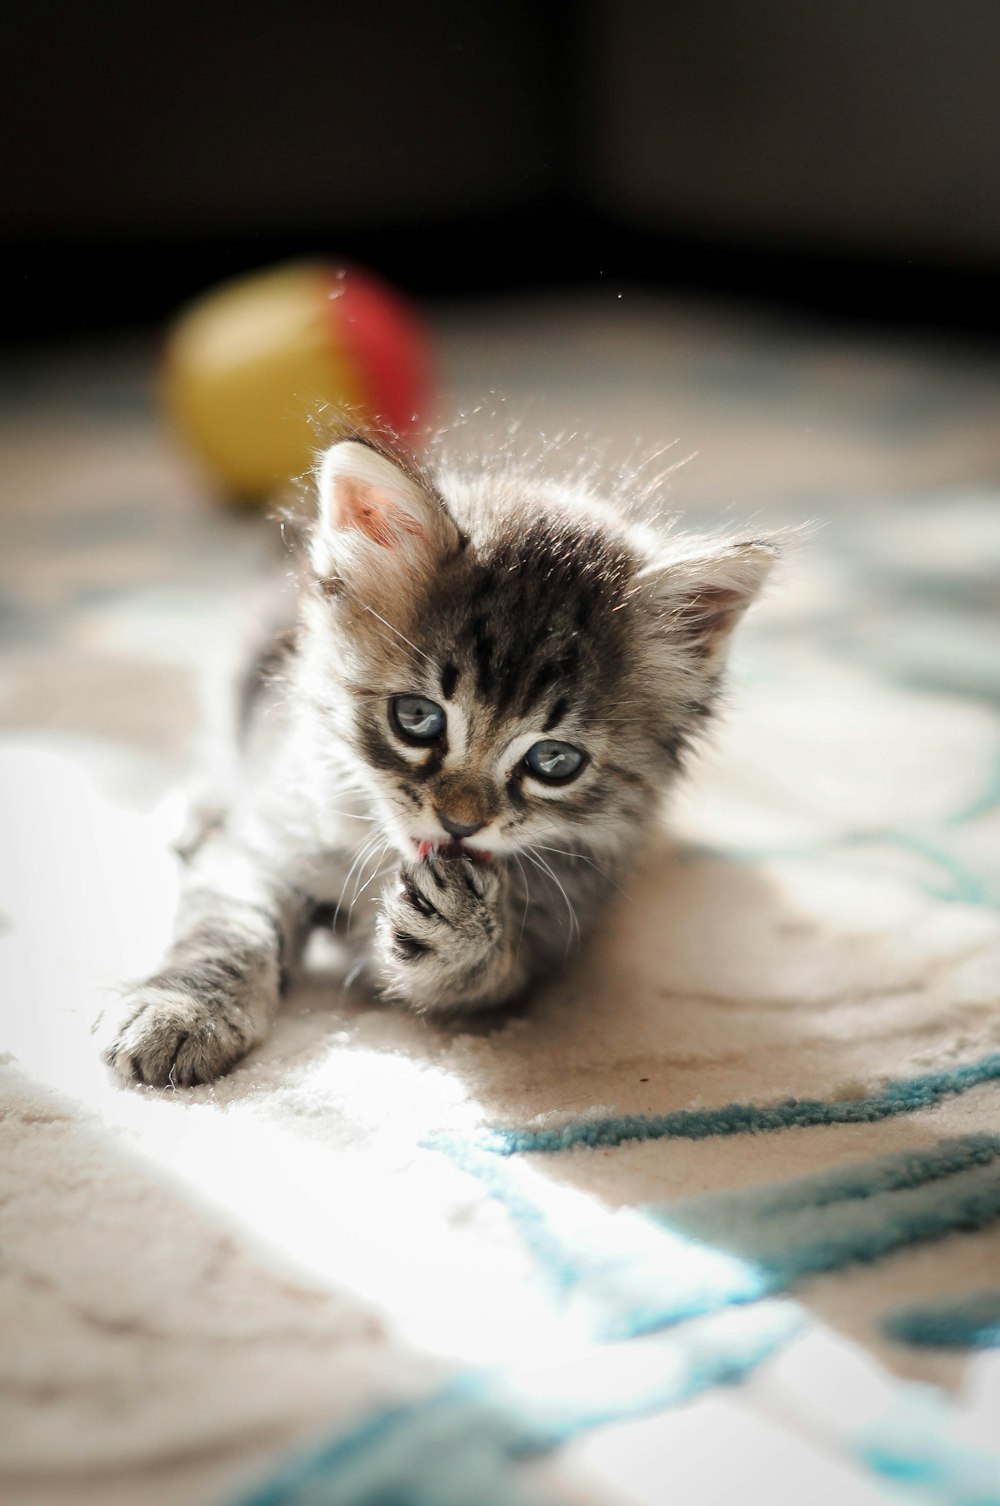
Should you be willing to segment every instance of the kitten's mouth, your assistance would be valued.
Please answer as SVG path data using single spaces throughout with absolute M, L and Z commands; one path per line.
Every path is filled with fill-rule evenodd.
M 492 861 L 493 854 L 485 849 L 475 848 L 461 841 L 451 840 L 439 843 L 428 840 L 420 840 L 413 838 L 414 843 L 417 848 L 418 860 L 423 861 L 433 853 L 447 858 L 451 857 L 464 858 L 486 865 Z

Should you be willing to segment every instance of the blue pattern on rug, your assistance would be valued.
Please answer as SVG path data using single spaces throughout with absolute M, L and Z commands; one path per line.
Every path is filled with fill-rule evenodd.
M 869 1123 L 932 1106 L 942 1099 L 964 1093 L 983 1084 L 1000 1081 L 1000 1052 L 993 1052 L 978 1061 L 911 1078 L 890 1081 L 879 1091 L 863 1097 L 835 1100 L 791 1099 L 772 1105 L 734 1104 L 706 1110 L 679 1110 L 663 1115 L 628 1115 L 576 1121 L 557 1127 L 538 1129 L 493 1129 L 480 1136 L 476 1143 L 481 1149 L 504 1157 L 529 1152 L 555 1152 L 578 1146 L 615 1146 L 626 1142 L 674 1138 L 697 1140 L 713 1137 L 833 1124 Z
M 800 1330 L 801 1319 L 793 1307 L 773 1302 L 694 1326 L 665 1345 L 589 1346 L 554 1369 L 520 1375 L 466 1372 L 428 1397 L 383 1409 L 351 1431 L 291 1461 L 265 1484 L 240 1497 L 238 1506 L 457 1506 L 544 1506 L 536 1493 L 525 1493 L 516 1468 L 520 1462 L 565 1444 L 595 1427 L 640 1417 L 689 1401 L 713 1387 L 738 1383 Z
M 929 897 L 951 904 L 961 904 L 1000 911 L 1000 889 L 993 880 L 976 872 L 949 847 L 946 835 L 938 831 L 929 834 L 883 827 L 873 827 L 862 831 L 847 832 L 806 846 L 744 846 L 691 844 L 679 854 L 680 859 L 705 857 L 752 865 L 783 860 L 815 862 L 857 848 L 892 849 L 919 858 L 938 871 L 945 883 L 934 883 L 914 877 L 913 882 Z M 945 833 L 993 811 L 998 800 L 993 786 L 968 809 L 949 818 L 945 824 Z
M 1000 1348 L 1000 1288 L 992 1288 L 968 1294 L 896 1309 L 886 1315 L 882 1322 L 883 1331 L 894 1341 L 924 1348 L 985 1349 Z
M 901 1248 L 984 1227 L 1000 1218 L 1000 1137 L 977 1135 L 942 1141 L 930 1150 L 903 1151 L 815 1176 L 616 1213 L 581 1202 L 570 1210 L 543 1207 L 544 1187 L 521 1165 L 489 1155 L 460 1141 L 438 1143 L 457 1165 L 473 1174 L 508 1210 L 552 1285 L 568 1307 L 582 1310 L 594 1337 L 613 1341 L 649 1332 L 735 1304 L 749 1303 L 787 1290 L 803 1278 L 857 1263 L 875 1261 Z
M 940 1506 L 1000 1506 L 1000 1454 L 971 1446 L 953 1435 L 952 1416 L 939 1397 L 918 1387 L 901 1393 L 895 1409 L 853 1441 L 856 1458 L 879 1478 L 906 1492 L 910 1498 Z
M 516 1466 L 594 1427 L 678 1405 L 714 1386 L 739 1382 L 797 1332 L 802 1319 L 794 1305 L 769 1299 L 805 1277 L 860 1261 L 873 1261 L 907 1245 L 981 1227 L 1000 1216 L 1000 1137 L 977 1134 L 811 1176 L 619 1215 L 586 1202 L 585 1224 L 564 1230 L 560 1214 L 544 1211 L 525 1185 L 525 1164 L 491 1156 L 465 1141 L 439 1145 L 502 1200 L 558 1288 L 598 1316 L 598 1342 L 567 1350 L 563 1363 L 536 1374 L 466 1372 L 428 1397 L 383 1409 L 349 1432 L 301 1456 L 241 1500 L 238 1506 L 464 1506 L 543 1506 L 539 1496 L 524 1493 Z M 951 1443 L 941 1426 L 916 1440 L 887 1425 L 857 1441 L 857 1457 L 878 1475 L 943 1506 L 996 1506 L 998 1498 L 982 1492 L 990 1462 Z M 637 1338 L 669 1325 L 670 1333 Z

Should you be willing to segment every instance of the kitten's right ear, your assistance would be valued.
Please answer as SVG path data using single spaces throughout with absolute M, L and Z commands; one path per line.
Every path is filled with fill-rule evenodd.
M 331 446 L 323 455 L 318 470 L 319 514 L 312 541 L 312 563 L 320 579 L 366 596 L 387 597 L 424 579 L 444 559 L 458 549 L 462 536 L 438 498 L 388 455 L 358 440 L 345 440 Z

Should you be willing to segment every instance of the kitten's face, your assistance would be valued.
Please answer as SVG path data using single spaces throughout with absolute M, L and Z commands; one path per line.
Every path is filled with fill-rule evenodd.
M 325 642 L 325 661 L 346 692 L 347 734 L 388 834 L 404 856 L 459 842 L 474 856 L 543 855 L 549 850 L 612 850 L 629 844 L 654 815 L 659 793 L 689 735 L 709 707 L 720 668 L 702 627 L 707 587 L 695 594 L 672 579 L 674 594 L 665 608 L 661 579 L 626 532 L 565 508 L 547 509 L 542 494 L 464 534 L 437 501 L 385 458 L 350 442 L 330 452 L 323 482 L 337 526 L 317 532 L 313 557 L 327 594 L 313 606 L 312 628 Z M 714 616 L 726 615 L 719 597 Z
M 631 625 L 627 616 L 628 588 L 637 563 L 621 543 L 614 545 L 595 530 L 568 523 L 559 528 L 541 524 L 498 536 L 481 549 L 471 545 L 436 571 L 415 600 L 397 606 L 396 623 L 412 644 L 412 649 L 370 612 L 355 627 L 366 694 L 354 698 L 355 737 L 399 845 L 410 849 L 460 839 L 474 852 L 502 855 L 541 844 L 564 845 L 571 838 L 602 846 L 654 801 L 649 730 L 630 713 Z

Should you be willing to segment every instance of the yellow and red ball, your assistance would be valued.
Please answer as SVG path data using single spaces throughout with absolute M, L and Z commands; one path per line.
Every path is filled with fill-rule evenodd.
M 285 264 L 235 280 L 208 292 L 182 312 L 169 335 L 164 364 L 163 400 L 176 426 L 220 486 L 238 497 L 262 497 L 309 467 L 317 445 L 316 419 L 331 408 L 364 423 L 378 423 L 404 438 L 429 419 L 430 383 L 429 340 L 421 321 L 402 296 L 369 271 L 330 262 L 308 261 Z

